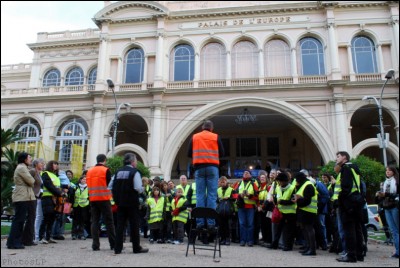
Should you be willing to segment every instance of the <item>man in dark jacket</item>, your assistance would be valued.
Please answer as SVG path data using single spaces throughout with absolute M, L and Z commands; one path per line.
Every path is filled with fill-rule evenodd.
M 136 168 L 137 164 L 137 159 L 135 154 L 131 153 L 124 154 L 124 166 L 116 172 L 114 179 L 112 190 L 114 201 L 118 207 L 117 214 L 117 226 L 116 235 L 115 254 L 120 254 L 123 247 L 123 236 L 126 220 L 129 220 L 131 230 L 130 231 L 133 249 L 133 253 L 147 253 L 148 249 L 140 246 L 139 223 L 140 225 L 139 202 L 139 194 L 143 192 L 142 180 L 140 174 Z
M 349 202 L 350 194 L 356 191 L 360 191 L 360 173 L 359 169 L 356 165 L 349 162 L 350 158 L 349 153 L 342 151 L 337 153 L 337 157 L 336 164 L 341 167 L 338 178 L 340 179 L 340 183 L 336 182 L 336 187 L 340 187 L 338 199 L 339 211 L 339 216 L 343 224 L 344 238 L 347 248 L 347 255 L 337 259 L 340 262 L 355 262 L 364 260 L 363 253 L 363 237 L 361 225 L 362 215 L 362 208 L 349 211 L 347 205 Z

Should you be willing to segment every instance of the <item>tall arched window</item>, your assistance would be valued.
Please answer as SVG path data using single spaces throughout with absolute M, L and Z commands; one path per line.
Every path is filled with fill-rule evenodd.
M 50 69 L 45 75 L 43 79 L 43 87 L 60 86 L 61 77 L 60 72 L 59 70 L 55 69 Z
M 289 45 L 285 42 L 278 39 L 269 41 L 265 46 L 264 51 L 265 77 L 274 77 L 291 76 L 291 67 L 290 52 Z
M 178 45 L 172 50 L 170 60 L 171 58 L 170 65 L 170 80 L 177 81 L 190 81 L 194 79 L 194 50 L 192 46 L 184 44 Z
M 87 130 L 88 128 L 86 123 L 83 119 L 79 118 L 74 118 L 67 120 L 62 124 L 58 130 L 56 140 L 56 150 L 58 153 L 58 161 L 68 163 L 75 161 L 82 163 L 86 162 L 87 144 L 88 137 L 87 136 Z
M 373 42 L 370 38 L 363 36 L 358 36 L 352 39 L 352 56 L 354 71 L 356 73 L 376 73 L 378 72 L 376 60 L 376 54 L 375 47 Z
M 258 58 L 257 47 L 252 42 L 246 41 L 240 41 L 233 46 L 232 53 L 232 79 L 249 78 L 258 78 Z
M 325 75 L 324 51 L 322 45 L 320 41 L 311 37 L 307 37 L 300 40 L 299 45 L 299 50 L 300 60 L 299 62 L 302 75 Z
M 41 130 L 40 126 L 36 120 L 32 119 L 28 119 L 21 122 L 15 129 L 19 134 L 17 135 L 22 139 L 15 142 L 14 151 L 24 151 L 30 153 L 34 157 L 38 157 L 39 153 L 39 146 L 40 140 Z
M 91 69 L 89 73 L 88 80 L 88 84 L 90 85 L 94 85 L 96 81 L 97 77 L 97 67 L 95 67 Z
M 215 43 L 210 43 L 203 47 L 201 54 L 201 60 L 200 64 L 201 68 L 200 77 L 201 80 L 211 80 L 226 79 L 226 52 L 225 48 L 222 44 L 214 42 Z
M 139 48 L 130 49 L 126 56 L 125 61 L 125 83 L 140 83 L 143 81 L 144 63 L 144 51 Z
M 67 86 L 78 85 L 82 85 L 84 82 L 84 77 L 83 70 L 79 67 L 75 67 L 68 72 L 65 79 L 65 85 Z

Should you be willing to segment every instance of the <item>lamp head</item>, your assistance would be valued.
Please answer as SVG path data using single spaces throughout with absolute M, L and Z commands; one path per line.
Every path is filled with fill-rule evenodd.
M 130 103 L 123 103 L 125 107 L 132 107 Z
M 365 96 L 361 99 L 364 101 L 374 99 L 370 96 Z
M 109 88 L 114 88 L 115 86 L 112 80 L 110 79 L 112 78 L 109 78 L 106 80 Z
M 394 69 L 389 69 L 389 70 L 385 76 L 386 79 L 391 79 L 394 75 L 395 72 Z

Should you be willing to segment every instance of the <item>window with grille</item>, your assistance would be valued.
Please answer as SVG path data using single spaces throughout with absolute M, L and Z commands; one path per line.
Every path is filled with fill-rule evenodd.
M 66 121 L 61 125 L 58 131 L 56 139 L 56 149 L 58 152 L 58 161 L 63 162 L 71 162 L 75 160 L 80 159 L 80 161 L 86 162 L 87 146 L 87 139 L 88 141 L 87 132 L 88 127 L 86 123 L 83 119 L 79 118 L 74 118 Z
M 291 65 L 290 52 L 289 45 L 285 42 L 278 39 L 269 41 L 264 48 L 264 59 L 265 69 L 264 67 L 266 77 L 276 77 L 291 76 Z
M 60 71 L 56 69 L 51 69 L 53 70 L 49 70 L 45 75 L 43 79 L 43 87 L 60 86 L 61 77 L 60 75 Z
M 219 43 L 214 42 L 208 44 L 204 46 L 201 52 L 201 60 L 200 64 L 201 68 L 200 77 L 201 80 L 217 80 L 226 78 L 226 51 L 223 45 Z
M 67 86 L 78 85 L 82 85 L 84 82 L 84 77 L 83 70 L 79 67 L 75 67 L 68 72 L 65 79 L 65 85 Z
M 125 83 L 140 83 L 143 81 L 144 63 L 144 51 L 139 48 L 130 49 L 126 56 L 125 61 Z
M 352 56 L 354 72 L 357 73 L 377 73 L 378 71 L 376 60 L 376 51 L 375 46 L 373 42 L 370 38 L 363 36 L 358 36 L 352 39 Z
M 302 38 L 299 43 L 299 47 L 300 47 L 298 51 L 300 56 L 300 67 L 302 75 L 306 76 L 307 75 L 325 75 L 324 51 L 322 45 L 320 41 L 314 38 L 310 37 Z
M 258 78 L 258 54 L 256 45 L 249 41 L 240 41 L 233 46 L 232 53 L 232 79 L 251 78 Z
M 171 58 L 170 65 L 170 80 L 175 81 L 192 81 L 194 78 L 194 50 L 192 46 L 184 44 L 178 45 L 172 50 L 170 60 Z
M 28 119 L 21 122 L 15 129 L 18 133 L 18 136 L 22 139 L 15 142 L 15 146 L 13 149 L 16 151 L 24 151 L 30 154 L 34 157 L 37 157 L 39 152 L 39 146 L 40 140 L 41 130 L 40 126 L 36 120 L 32 119 Z

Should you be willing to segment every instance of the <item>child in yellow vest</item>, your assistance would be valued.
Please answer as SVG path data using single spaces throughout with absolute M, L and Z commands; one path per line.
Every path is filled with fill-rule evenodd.
M 86 177 L 84 176 L 79 179 L 78 184 L 76 188 L 74 201 L 73 206 L 73 212 L 74 218 L 73 216 L 72 236 L 72 240 L 79 239 L 86 239 L 84 235 L 84 224 L 88 221 L 89 215 L 89 197 L 88 190 L 86 182 Z
M 180 245 L 183 244 L 184 234 L 184 225 L 187 221 L 188 215 L 186 198 L 183 195 L 183 191 L 181 188 L 177 188 L 176 191 L 175 196 L 171 203 L 171 211 L 173 228 L 174 240 L 174 244 Z
M 163 225 L 163 215 L 165 212 L 166 207 L 165 198 L 161 196 L 160 188 L 154 186 L 149 197 L 146 201 L 148 206 L 147 211 L 146 217 L 150 231 L 150 243 L 154 243 L 155 240 L 158 243 L 165 243 L 162 231 Z

